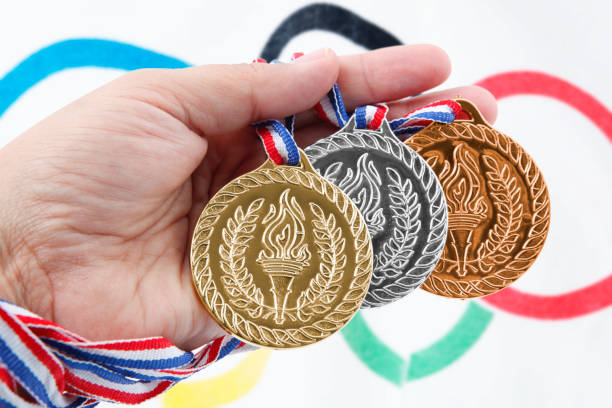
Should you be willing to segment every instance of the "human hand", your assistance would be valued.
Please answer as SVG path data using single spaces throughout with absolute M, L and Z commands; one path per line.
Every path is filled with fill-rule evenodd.
M 394 47 L 340 58 L 326 48 L 287 64 L 212 65 L 176 70 L 141 70 L 127 74 L 76 101 L 34 126 L 0 151 L 0 296 L 93 340 L 163 336 L 186 350 L 193 349 L 224 333 L 209 316 L 192 288 L 189 260 L 191 232 L 206 202 L 223 186 L 236 177 L 259 166 L 265 159 L 264 149 L 249 124 L 264 119 L 279 118 L 310 109 L 338 81 L 348 110 L 357 106 L 398 99 L 428 90 L 444 81 L 451 70 L 447 56 L 434 46 L 418 45 Z M 489 121 L 495 121 L 496 101 L 486 90 L 472 86 L 432 93 L 390 104 L 391 119 L 437 99 L 461 97 L 474 101 Z M 303 147 L 336 131 L 307 112 L 299 115 L 296 122 L 296 142 Z

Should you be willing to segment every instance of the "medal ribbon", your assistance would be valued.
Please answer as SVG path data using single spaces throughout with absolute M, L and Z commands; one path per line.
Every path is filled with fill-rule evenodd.
M 456 101 L 450 100 L 441 100 L 416 109 L 404 116 L 393 120 L 390 123 L 391 128 L 395 134 L 403 140 L 413 135 L 426 127 L 433 122 L 452 123 L 462 110 L 460 105 Z
M 158 337 L 144 339 L 91 342 L 57 325 L 11 303 L 0 300 L 0 407 L 34 407 L 43 406 L 56 408 L 91 407 L 102 401 L 136 404 L 162 393 L 173 385 L 205 367 L 235 351 L 252 349 L 242 342 L 228 335 L 217 338 L 204 346 L 195 353 L 183 351 L 164 338 Z M 29 402 L 19 395 L 20 387 L 32 397 L 36 403 Z
M 294 166 L 298 164 L 300 157 L 298 148 L 293 138 L 293 117 L 285 119 L 285 125 L 276 120 L 270 120 L 254 124 L 256 132 L 262 141 L 269 158 L 277 165 L 281 165 L 285 164 Z
M 294 116 L 290 116 L 284 119 L 284 124 L 277 120 L 269 120 L 253 124 L 256 132 L 264 145 L 265 150 L 270 160 L 279 165 L 289 165 L 294 166 L 299 164 L 300 158 L 299 150 L 293 137 L 294 129 Z M 251 63 L 267 63 L 264 59 L 260 58 L 256 58 Z M 292 59 L 296 59 L 303 55 L 302 53 L 294 53 Z M 272 60 L 270 64 L 281 63 L 277 60 Z
M 313 107 L 314 111 L 323 119 L 329 123 L 337 127 L 342 127 L 349 121 L 349 116 L 346 111 L 340 91 L 339 86 L 335 83 L 332 88 L 322 100 Z
M 386 104 L 380 104 L 376 105 L 370 105 L 359 107 L 355 110 L 355 122 L 356 128 L 363 129 L 367 129 L 374 130 L 378 129 L 381 125 L 383 120 L 386 116 L 388 112 L 389 108 Z
M 285 119 L 285 124 L 277 120 L 270 120 L 254 124 L 256 132 L 263 142 L 268 157 L 277 165 L 298 165 L 300 157 L 298 148 L 293 137 L 294 129 L 294 116 Z M 402 141 L 428 126 L 432 122 L 452 123 L 461 111 L 461 106 L 453 100 L 441 100 L 414 110 L 402 117 L 393 120 L 389 122 L 391 129 Z M 334 84 L 331 90 L 313 108 L 317 115 L 327 122 L 339 128 L 345 126 L 350 117 L 346 110 L 338 84 Z M 390 109 L 386 104 L 359 106 L 355 111 L 355 127 L 359 129 L 377 130 Z M 252 63 L 267 63 L 262 58 L 256 58 Z M 302 53 L 294 53 L 292 59 L 296 59 L 302 56 Z M 279 63 L 276 59 L 270 63 Z
M 403 140 L 423 129 L 433 122 L 452 123 L 461 111 L 461 106 L 453 100 L 442 100 L 427 105 L 412 111 L 404 116 L 390 121 L 390 126 L 394 133 Z M 313 109 L 323 120 L 340 128 L 347 124 L 349 116 L 344 105 L 342 96 L 338 85 L 334 84 L 333 88 L 327 94 Z M 356 108 L 355 113 L 356 128 L 375 130 L 379 128 L 389 109 L 385 103 L 375 105 L 368 105 Z

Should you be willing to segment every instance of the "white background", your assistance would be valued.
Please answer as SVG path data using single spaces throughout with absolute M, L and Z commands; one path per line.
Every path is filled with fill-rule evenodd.
M 611 406 L 612 352 L 612 308 L 567 321 L 540 321 L 511 315 L 491 308 L 495 317 L 481 339 L 465 356 L 438 374 L 397 387 L 374 375 L 351 352 L 340 335 L 305 350 L 273 352 L 259 384 L 248 394 L 230 405 L 238 407 L 385 406 L 547 407 L 586 406 Z M 445 86 L 469 84 L 496 73 L 513 70 L 538 70 L 563 78 L 597 97 L 606 107 L 612 107 L 612 83 L 610 77 L 612 58 L 612 8 L 607 1 L 560 2 L 516 1 L 377 1 L 337 2 L 390 31 L 405 43 L 434 43 L 447 50 L 453 62 L 453 74 Z M 105 1 L 6 2 L 0 15 L 0 77 L 33 52 L 55 41 L 80 37 L 112 39 L 148 48 L 195 64 L 244 62 L 256 57 L 273 30 L 289 14 L 307 3 L 295 1 L 241 2 L 185 1 Z M 612 145 L 594 125 L 574 109 L 550 98 L 520 96 L 501 101 L 497 127 L 514 138 L 534 157 L 548 182 L 552 203 L 552 222 L 547 244 L 533 268 L 514 287 L 538 295 L 561 293 L 594 283 L 612 272 L 612 217 L 609 204 L 612 198 Z M 467 303 L 442 299 L 420 291 L 391 306 L 365 313 L 368 323 L 385 342 L 406 357 L 442 336 L 462 314 Z M 90 68 L 70 70 L 51 76 L 26 93 L 0 119 L 0 146 L 68 102 L 121 74 L 117 71 Z M 339 53 L 358 52 L 361 48 L 331 33 L 311 32 L 300 35 L 286 46 L 284 56 L 294 51 L 308 51 L 329 45 Z M 193 381 L 212 378 L 231 369 L 245 357 L 233 357 L 199 374 Z M 151 407 L 165 406 L 160 398 L 145 404 Z M 203 399 L 188 406 L 210 407 Z

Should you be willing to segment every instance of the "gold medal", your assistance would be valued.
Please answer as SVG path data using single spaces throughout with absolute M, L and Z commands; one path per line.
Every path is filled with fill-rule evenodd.
M 430 292 L 444 296 L 458 298 L 471 298 L 490 294 L 502 289 L 518 279 L 533 263 L 543 247 L 548 231 L 550 220 L 550 203 L 547 188 L 541 173 L 530 156 L 516 142 L 487 124 L 475 106 L 465 100 L 459 100 L 462 109 L 471 115 L 472 121 L 458 120 L 450 124 L 433 123 L 406 141 L 409 146 L 422 155 L 438 175 L 445 194 L 448 207 L 448 237 L 441 259 L 430 276 L 421 287 Z
M 204 305 L 215 320 L 226 330 L 239 339 L 254 345 L 277 348 L 299 347 L 319 341 L 341 329 L 358 310 L 367 292 L 372 272 L 372 248 L 366 225 L 357 208 L 341 190 L 321 177 L 311 166 L 305 154 L 300 150 L 300 164 L 296 166 L 276 165 L 268 160 L 261 167 L 230 182 L 213 197 L 202 212 L 195 229 L 191 249 L 191 264 L 195 287 Z

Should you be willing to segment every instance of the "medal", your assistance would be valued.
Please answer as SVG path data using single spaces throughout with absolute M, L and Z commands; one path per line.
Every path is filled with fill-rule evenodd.
M 278 165 L 269 160 L 257 169 L 234 180 L 221 189 L 205 207 L 195 228 L 191 250 L 191 263 L 195 287 L 204 305 L 215 320 L 226 330 L 239 339 L 255 345 L 277 348 L 299 347 L 324 339 L 342 328 L 358 310 L 369 287 L 372 268 L 372 249 L 365 222 L 356 207 L 345 194 L 314 171 L 304 153 L 298 151 L 294 144 L 295 151 L 290 149 L 289 154 L 297 152 L 299 165 Z
M 358 207 L 366 222 L 372 241 L 374 257 L 374 266 L 371 283 L 361 308 L 377 307 L 390 303 L 408 294 L 425 281 L 434 268 L 442 252 L 446 240 L 447 220 L 446 205 L 441 186 L 435 174 L 423 158 L 397 139 L 385 118 L 374 127 L 378 130 L 359 129 L 355 127 L 359 114 L 359 110 L 340 131 L 307 147 L 305 151 L 313 166 L 321 175 L 344 191 Z
M 515 281 L 532 265 L 544 245 L 550 223 L 550 205 L 548 191 L 542 175 L 532 159 L 521 146 L 507 136 L 489 126 L 475 107 L 467 101 L 459 100 L 462 109 L 471 115 L 472 121 L 459 120 L 449 124 L 433 123 L 407 140 L 406 144 L 423 156 L 436 173 L 443 187 L 448 207 L 448 238 L 440 261 L 430 276 L 421 287 L 430 292 L 447 297 L 470 298 L 490 294 L 502 289 Z

